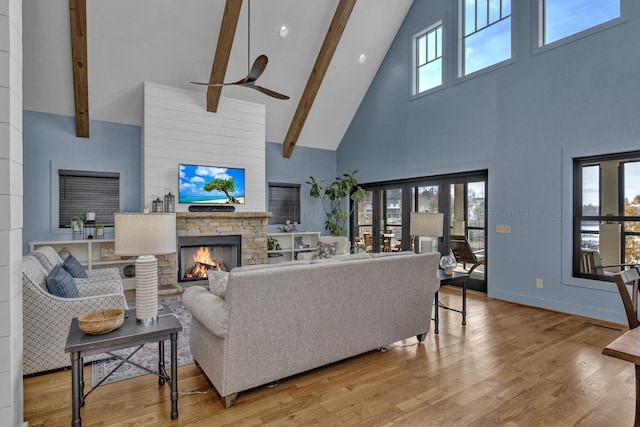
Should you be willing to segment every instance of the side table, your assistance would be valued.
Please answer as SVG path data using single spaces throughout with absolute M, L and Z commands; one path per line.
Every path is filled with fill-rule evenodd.
M 66 345 L 65 352 L 70 353 L 72 377 L 72 427 L 81 427 L 80 407 L 84 406 L 86 397 L 105 380 L 104 379 L 84 395 L 83 357 L 99 353 L 107 353 L 123 361 L 113 371 L 125 363 L 129 363 L 155 374 L 159 375 L 159 385 L 163 385 L 166 381 L 171 386 L 171 419 L 178 419 L 177 401 L 178 397 L 177 379 L 177 337 L 182 327 L 176 316 L 172 314 L 161 314 L 156 323 L 148 325 L 141 324 L 136 321 L 135 309 L 131 309 L 121 327 L 109 333 L 100 335 L 89 335 L 81 331 L 78 326 L 77 317 L 72 320 Z M 109 352 L 119 349 L 143 345 L 148 342 L 158 342 L 159 352 L 158 371 L 157 373 Z M 164 358 L 164 342 L 167 338 L 171 341 L 171 376 L 166 374 Z M 160 313 L 169 309 L 162 309 Z M 129 357 L 135 353 L 136 349 Z
M 439 332 L 439 308 L 443 308 L 455 312 L 461 313 L 462 317 L 462 325 L 466 327 L 466 281 L 469 277 L 469 273 L 454 272 L 450 275 L 446 275 L 442 269 L 438 269 L 438 278 L 440 281 L 440 286 L 451 285 L 456 285 L 460 284 L 462 287 L 462 309 L 460 310 L 449 307 L 439 302 L 439 293 L 435 292 L 435 302 L 434 331 L 437 335 Z

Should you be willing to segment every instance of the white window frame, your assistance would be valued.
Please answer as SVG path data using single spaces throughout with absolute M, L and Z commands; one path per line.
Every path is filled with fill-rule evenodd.
M 620 0 L 620 16 L 611 20 L 602 23 L 557 40 L 547 44 L 544 43 L 545 26 L 544 15 L 545 0 L 537 0 L 533 2 L 533 23 L 532 28 L 535 33 L 532 36 L 532 53 L 535 55 L 595 34 L 629 21 L 629 10 L 631 6 L 631 0 Z
M 444 53 L 445 47 L 445 29 L 443 20 L 439 20 L 423 30 L 415 34 L 412 38 L 412 42 L 411 46 L 413 54 L 412 55 L 412 74 L 411 97 L 419 97 L 439 89 L 445 86 L 445 57 Z M 423 36 L 425 36 L 434 31 L 437 31 L 438 27 L 441 29 L 440 56 L 435 59 L 441 59 L 441 84 L 425 90 L 421 92 L 418 91 L 418 67 L 419 69 L 418 60 L 419 55 L 418 48 L 418 40 Z
M 457 30 L 458 37 L 457 56 L 456 82 L 461 82 L 466 80 L 495 70 L 511 64 L 516 61 L 517 53 L 517 40 L 516 36 L 517 32 L 517 23 L 519 0 L 511 0 L 511 13 L 510 17 L 511 27 L 511 57 L 491 65 L 468 74 L 464 75 L 465 62 L 464 58 L 465 50 L 465 33 L 464 18 L 465 8 L 464 6 L 465 0 L 459 0 L 456 2 Z

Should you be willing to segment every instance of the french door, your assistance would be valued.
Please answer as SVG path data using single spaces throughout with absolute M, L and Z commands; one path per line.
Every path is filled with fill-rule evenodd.
M 351 220 L 351 238 L 355 246 L 370 252 L 380 252 L 406 250 L 414 250 L 416 242 L 409 233 L 411 212 L 443 213 L 444 217 L 444 224 L 441 237 L 428 239 L 428 244 L 421 247 L 444 254 L 450 253 L 450 235 L 464 235 L 468 241 L 472 251 L 479 257 L 486 257 L 486 230 L 487 170 L 475 172 L 360 185 L 367 191 L 367 197 L 356 204 Z M 486 258 L 485 265 L 475 271 L 475 279 L 483 283 L 473 288 L 486 292 Z

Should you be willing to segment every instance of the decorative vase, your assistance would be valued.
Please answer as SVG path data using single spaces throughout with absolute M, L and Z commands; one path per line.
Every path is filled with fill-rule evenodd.
M 440 262 L 440 266 L 444 271 L 446 275 L 452 275 L 454 267 L 455 268 L 457 264 L 457 263 L 454 257 L 450 255 L 446 255 L 441 258 Z

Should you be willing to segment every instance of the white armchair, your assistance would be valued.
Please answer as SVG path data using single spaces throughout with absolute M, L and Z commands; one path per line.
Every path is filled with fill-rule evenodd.
M 351 243 L 347 237 L 343 236 L 319 236 L 318 241 L 322 243 L 329 244 L 335 243 L 337 244 L 335 256 L 342 255 L 350 253 L 350 249 Z M 302 252 L 297 255 L 297 260 L 304 260 L 309 261 L 314 259 L 316 252 Z
M 64 350 L 71 320 L 81 314 L 99 309 L 110 308 L 128 309 L 120 278 L 110 278 L 92 283 L 77 283 L 80 298 L 62 298 L 49 294 L 46 283 L 47 275 L 44 268 L 34 257 L 27 255 L 22 258 L 23 308 L 23 339 L 24 343 L 23 372 L 26 375 L 70 366 L 70 356 Z M 85 358 L 85 362 L 109 357 L 104 354 L 98 354 Z

